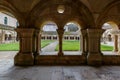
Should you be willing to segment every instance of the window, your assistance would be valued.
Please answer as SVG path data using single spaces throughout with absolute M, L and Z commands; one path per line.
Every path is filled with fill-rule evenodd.
M 8 18 L 6 17 L 4 17 L 4 24 L 8 24 Z

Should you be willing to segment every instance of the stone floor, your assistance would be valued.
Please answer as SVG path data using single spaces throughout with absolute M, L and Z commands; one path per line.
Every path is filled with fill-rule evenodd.
M 14 66 L 13 62 L 13 58 L 16 53 L 17 52 L 0 52 L 0 80 L 120 80 L 120 66 L 103 66 L 99 67 L 85 66 L 32 66 L 26 67 Z

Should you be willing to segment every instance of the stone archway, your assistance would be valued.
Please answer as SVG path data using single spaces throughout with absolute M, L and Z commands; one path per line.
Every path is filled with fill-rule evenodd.
M 111 48 L 110 52 L 111 50 L 111 53 L 108 51 L 110 50 L 105 50 L 109 52 L 105 54 L 109 54 L 108 53 L 116 55 L 117 55 L 117 52 L 119 48 L 118 47 L 118 43 L 119 45 L 118 40 L 118 34 L 120 33 L 116 33 L 119 31 L 117 24 L 112 21 L 110 21 L 108 22 L 102 25 L 104 26 L 101 28 L 105 29 L 105 32 L 104 32 L 102 37 L 104 41 L 104 42 L 103 46 L 107 48 L 107 47 L 111 47 L 109 49 Z M 102 49 L 102 47 L 100 48 Z M 103 53 L 105 53 L 104 51 Z M 101 50 L 101 51 L 102 51 L 103 50 Z
M 64 30 L 63 42 L 62 47 L 63 45 L 63 51 L 64 55 L 81 55 L 80 46 L 80 40 L 82 43 L 81 39 L 79 40 L 76 39 L 76 37 L 80 37 L 79 38 L 81 37 L 80 26 L 77 22 L 73 21 L 74 22 L 71 22 L 66 23 L 66 25 L 64 27 L 65 32 Z M 71 46 L 75 45 L 74 46 L 74 47 Z
M 56 47 L 58 44 L 58 35 L 56 29 L 57 31 L 57 24 L 51 21 L 47 21 L 43 23 L 45 25 L 42 26 L 41 33 L 41 37 L 44 37 L 46 39 L 44 40 L 41 39 L 40 42 L 41 40 L 40 44 L 41 42 L 41 50 L 40 55 L 57 55 L 58 52 L 56 51 Z

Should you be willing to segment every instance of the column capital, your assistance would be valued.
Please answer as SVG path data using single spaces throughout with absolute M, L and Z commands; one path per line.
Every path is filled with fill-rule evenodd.
M 101 29 L 87 29 L 88 37 L 92 37 L 90 38 L 96 37 L 100 37 L 105 30 Z
M 16 33 L 17 31 L 19 35 L 23 37 L 32 37 L 34 33 L 34 29 L 24 28 L 19 28 L 15 29 Z
M 39 30 L 35 30 L 34 32 L 35 36 L 37 36 L 41 34 L 40 28 Z
M 59 29 L 57 29 L 58 34 L 64 34 L 65 29 L 61 28 Z
M 87 35 L 87 30 L 85 30 L 81 29 L 81 35 L 83 36 Z

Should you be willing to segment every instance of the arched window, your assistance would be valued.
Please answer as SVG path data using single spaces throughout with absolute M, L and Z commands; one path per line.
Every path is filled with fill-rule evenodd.
M 7 26 L 8 22 L 8 18 L 6 17 L 4 17 L 4 24 L 6 24 Z

